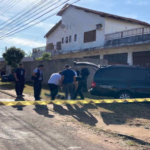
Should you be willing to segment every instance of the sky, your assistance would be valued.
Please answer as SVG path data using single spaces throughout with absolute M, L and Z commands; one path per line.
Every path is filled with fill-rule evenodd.
M 81 0 L 74 5 L 76 5 L 96 10 L 121 16 L 137 19 L 143 21 L 150 23 L 150 10 L 149 8 L 150 4 L 150 0 Z M 38 47 L 42 47 L 46 45 L 46 40 L 44 36 L 61 18 L 61 17 L 55 15 L 51 17 L 50 17 L 45 21 L 30 28 L 21 32 L 11 36 L 12 37 L 7 37 L 4 39 L 0 39 L 0 57 L 5 50 L 5 47 L 9 48 L 10 47 L 14 46 L 23 50 L 27 53 L 32 52 L 32 49 Z M 29 6 L 32 1 L 37 1 L 35 0 L 21 0 L 16 6 L 12 8 L 7 12 L 3 14 L 1 11 L 2 9 L 3 4 L 5 4 L 0 1 L 0 25 L 11 19 L 19 13 L 26 7 Z M 57 12 L 63 6 L 61 6 L 49 14 L 47 16 Z M 0 33 L 2 32 L 0 29 Z

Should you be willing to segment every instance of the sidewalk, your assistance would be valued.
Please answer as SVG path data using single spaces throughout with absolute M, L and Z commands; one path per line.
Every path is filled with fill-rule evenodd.
M 80 123 L 81 121 L 82 123 L 82 119 L 81 118 L 84 116 L 80 117 L 80 115 L 84 115 L 81 113 L 85 112 L 84 113 L 86 112 L 91 114 L 92 115 L 88 118 L 91 122 L 91 124 L 94 119 L 95 123 L 95 127 L 101 130 L 103 130 L 109 132 L 126 135 L 127 136 L 133 137 L 149 143 L 150 143 L 150 121 L 149 118 L 147 119 L 149 126 L 149 127 L 139 126 L 138 125 L 136 126 L 127 125 L 125 122 L 121 124 L 107 124 L 105 119 L 103 115 L 103 111 L 98 109 L 92 109 L 85 106 L 78 105 L 80 111 L 76 110 L 73 111 L 73 114 L 71 114 L 71 113 L 67 106 L 63 105 L 65 106 L 61 106 L 64 112 L 63 113 L 58 111 L 61 116 L 59 119 L 65 119 L 67 120 L 70 116 L 72 117 L 70 118 L 75 120 L 72 122 L 76 121 L 79 122 L 77 119 L 74 119 L 76 117 L 73 116 L 78 115 L 76 116 L 80 118 Z M 15 91 L 13 90 L 1 90 L 2 92 L 7 93 L 13 96 L 15 96 Z M 27 100 L 34 101 L 34 97 L 26 94 L 23 95 L 25 95 L 24 99 Z M 58 113 L 56 112 L 55 111 L 53 105 L 49 105 L 48 108 L 51 111 L 55 113 Z M 147 115 L 150 115 L 150 110 L 149 108 L 149 114 Z M 109 113 L 114 113 L 112 112 L 106 112 Z M 108 120 L 109 122 L 109 117 Z M 111 118 L 114 119 L 116 118 Z M 86 119 L 85 117 L 84 119 Z M 85 116 L 86 118 L 86 115 Z

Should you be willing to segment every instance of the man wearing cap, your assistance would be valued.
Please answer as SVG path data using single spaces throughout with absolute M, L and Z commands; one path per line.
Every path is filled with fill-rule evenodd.
M 15 84 L 15 88 L 17 97 L 21 97 L 24 95 L 22 95 L 24 87 L 25 82 L 25 78 L 26 72 L 24 68 L 23 69 L 23 64 L 20 63 L 19 66 L 20 67 L 16 69 L 14 73 L 15 81 L 16 81 Z
M 32 78 L 34 81 L 34 94 L 35 100 L 40 100 L 41 98 L 40 97 L 42 85 L 43 78 L 43 74 L 42 71 L 44 67 L 43 65 L 39 65 L 33 72 Z
M 72 100 L 73 98 L 73 90 L 74 86 L 73 82 L 74 84 L 76 80 L 75 73 L 74 71 L 69 68 L 72 68 L 68 65 L 65 65 L 64 69 L 65 69 L 62 73 L 62 77 L 61 82 L 62 82 L 65 93 L 65 97 L 67 101 L 68 97 L 68 94 L 70 94 Z

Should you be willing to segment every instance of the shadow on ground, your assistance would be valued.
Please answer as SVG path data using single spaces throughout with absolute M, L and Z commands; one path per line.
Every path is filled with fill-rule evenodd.
M 101 109 L 103 109 L 104 110 L 100 112 L 100 114 L 103 119 L 104 123 L 108 125 L 113 124 L 121 125 L 124 124 L 128 123 L 130 125 L 140 126 L 145 124 L 146 126 L 146 121 L 150 126 L 150 103 L 128 103 L 124 104 L 98 104 L 97 106 Z M 141 119 L 144 119 L 142 122 Z
M 18 111 L 23 111 L 23 108 L 26 106 L 13 106 L 13 108 L 17 108 Z M 20 98 L 16 98 L 15 101 L 24 101 L 26 100 L 22 97 Z
M 34 109 L 37 114 L 42 115 L 49 118 L 53 118 L 54 116 L 49 114 L 49 110 L 47 106 L 44 105 L 42 106 L 35 105 L 35 109 Z
M 89 111 L 79 107 L 80 106 L 75 105 L 71 106 L 73 105 L 66 105 L 67 109 L 65 109 L 61 106 L 57 105 L 54 105 L 54 111 L 62 115 L 67 115 L 71 116 L 78 121 L 83 123 L 88 124 L 92 126 L 95 126 L 98 121 L 97 120 Z

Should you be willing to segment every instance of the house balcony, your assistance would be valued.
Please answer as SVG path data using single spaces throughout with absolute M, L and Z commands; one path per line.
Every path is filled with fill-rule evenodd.
M 133 45 L 139 44 L 150 43 L 150 27 L 146 27 L 144 28 L 140 28 L 128 30 L 123 31 L 114 33 L 108 34 L 105 35 L 105 42 L 104 47 L 114 47 L 118 46 Z

